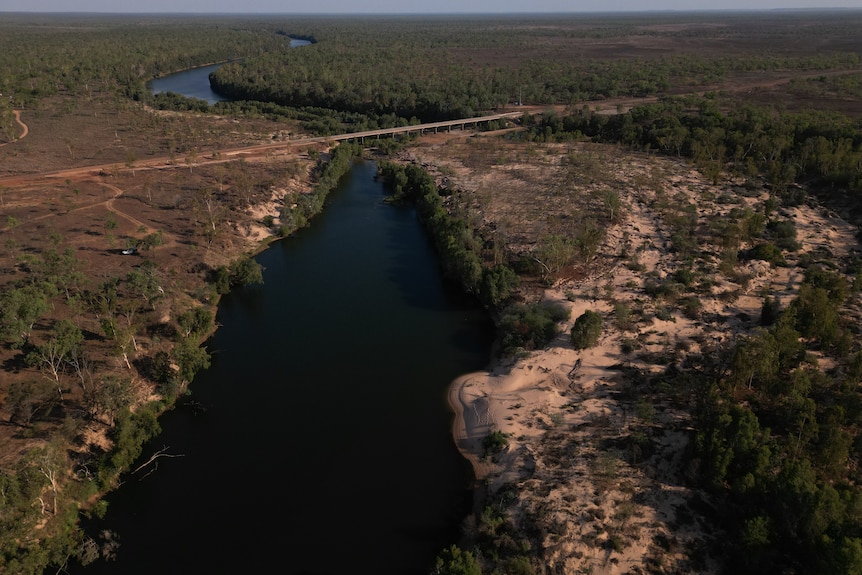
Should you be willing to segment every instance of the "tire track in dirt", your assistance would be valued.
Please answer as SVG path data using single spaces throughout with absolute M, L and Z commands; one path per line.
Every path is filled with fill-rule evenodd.
M 114 205 L 114 201 L 123 195 L 124 191 L 120 188 L 112 184 L 100 182 L 101 185 L 113 191 L 115 196 L 105 201 L 94 205 L 103 205 L 111 212 L 127 220 L 140 228 L 145 228 L 148 232 L 151 226 L 150 226 L 117 208 Z
M 21 119 L 21 110 L 13 110 L 12 112 L 16 122 L 21 126 L 22 130 L 21 134 L 17 137 L 9 142 L 0 143 L 0 147 L 2 147 L 20 140 L 27 136 L 29 133 L 29 129 L 28 125 L 24 123 Z
M 52 213 L 46 214 L 21 222 L 23 224 L 28 224 L 49 218 L 91 209 L 103 206 L 109 211 L 126 220 L 138 227 L 138 229 L 144 228 L 148 232 L 152 227 L 117 208 L 114 204 L 115 200 L 123 195 L 124 191 L 115 185 L 100 181 L 96 181 L 96 183 L 112 191 L 114 195 L 109 199 L 89 204 L 76 207 L 62 213 Z M 5 232 L 11 228 L 8 225 L 0 228 L 0 231 Z M 164 236 L 167 232 L 162 231 Z M 79 181 L 87 181 L 83 179 Z
M 29 134 L 29 128 L 21 119 L 21 110 L 14 110 L 13 113 L 15 117 L 16 122 L 22 127 L 22 132 L 20 136 L 15 140 L 21 140 Z

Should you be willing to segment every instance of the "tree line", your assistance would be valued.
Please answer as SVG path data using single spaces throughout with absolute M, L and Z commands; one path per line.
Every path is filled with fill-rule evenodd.
M 692 392 L 696 400 L 696 425 L 690 470 L 696 481 L 715 497 L 715 515 L 729 538 L 720 545 L 732 572 L 857 573 L 862 569 L 862 496 L 856 463 L 860 460 L 862 403 L 858 385 L 862 378 L 862 352 L 859 348 L 858 329 L 847 312 L 851 297 L 857 299 L 862 282 L 858 257 L 843 266 L 802 256 L 806 276 L 794 300 L 784 308 L 772 294 L 764 294 L 759 328 L 713 358 L 693 359 L 685 372 L 671 371 L 664 383 Z M 708 95 L 704 97 L 669 98 L 609 117 L 580 107 L 565 117 L 552 114 L 526 119 L 533 126 L 526 138 L 541 141 L 589 139 L 688 158 L 716 183 L 740 177 L 754 188 L 764 180 L 773 192 L 762 213 L 745 210 L 732 211 L 727 222 L 712 224 L 724 249 L 722 269 L 729 272 L 738 257 L 764 259 L 775 265 L 785 265 L 784 253 L 798 250 L 794 222 L 776 217 L 776 207 L 806 201 L 804 183 L 832 206 L 849 204 L 856 215 L 860 206 L 862 151 L 860 120 L 843 114 L 824 111 L 791 112 Z M 685 259 L 694 258 L 696 243 L 686 234 L 685 205 L 667 207 L 669 215 L 679 212 L 680 219 L 670 218 L 673 249 Z M 754 243 L 752 250 L 738 252 L 741 240 Z
M 87 540 L 77 523 L 79 503 L 114 487 L 119 478 L 140 455 L 143 444 L 160 432 L 157 417 L 185 391 L 197 372 L 209 366 L 209 354 L 201 344 L 213 327 L 213 312 L 206 302 L 191 302 L 174 312 L 171 323 L 162 324 L 160 306 L 170 291 L 169 278 L 148 258 L 123 275 L 105 278 L 89 278 L 82 273 L 82 264 L 60 236 L 53 234 L 47 247 L 36 253 L 19 254 L 20 278 L 4 284 L 0 297 L 0 342 L 15 352 L 9 362 L 26 375 L 10 382 L 3 405 L 10 414 L 9 424 L 17 427 L 23 436 L 42 437 L 45 422 L 58 427 L 59 431 L 19 460 L 0 469 L 0 568 L 9 573 L 41 573 L 47 564 L 62 565 L 73 556 L 86 563 L 113 551 L 113 542 Z M 211 270 L 212 290 L 224 293 L 224 287 L 262 281 L 260 265 L 245 256 L 225 267 Z M 106 428 L 113 447 L 107 452 L 80 453 L 69 449 L 88 425 Z M 155 329 L 168 344 L 151 355 L 136 358 L 139 339 Z M 141 402 L 137 373 L 155 383 L 156 398 Z M 110 356 L 121 366 L 119 370 L 110 365 Z M 104 506 L 97 506 L 87 513 L 98 513 Z M 36 525 L 44 525 L 35 538 Z

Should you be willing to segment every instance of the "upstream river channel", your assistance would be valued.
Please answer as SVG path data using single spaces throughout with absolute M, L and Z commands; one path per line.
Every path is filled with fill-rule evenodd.
M 205 100 L 211 105 L 221 101 L 228 101 L 228 98 L 212 90 L 209 80 L 209 75 L 224 64 L 219 63 L 191 69 L 154 79 L 149 82 L 148 87 L 152 93 L 171 92 L 193 98 Z M 312 43 L 306 40 L 292 39 L 288 42 L 291 48 L 305 46 Z
M 494 331 L 484 310 L 441 277 L 436 256 L 412 208 L 384 204 L 385 185 L 375 180 L 376 165 L 365 161 L 355 165 L 310 227 L 270 247 L 256 259 L 265 267 L 264 284 L 239 289 L 222 298 L 217 317 L 220 328 L 206 346 L 214 354 L 212 366 L 194 379 L 191 397 L 162 418 L 163 433 L 145 448 L 142 461 L 163 447 L 178 457 L 158 459 L 158 466 L 126 477 L 123 485 L 108 497 L 107 517 L 88 528 L 116 531 L 121 544 L 116 560 L 74 570 L 78 574 L 205 574 L 230 573 L 426 575 L 440 549 L 458 541 L 460 523 L 472 508 L 471 470 L 456 448 L 451 435 L 452 416 L 446 402 L 447 386 L 457 375 L 487 366 Z

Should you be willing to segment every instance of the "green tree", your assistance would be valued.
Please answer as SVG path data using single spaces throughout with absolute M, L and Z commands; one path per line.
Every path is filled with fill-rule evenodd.
M 510 298 L 514 291 L 520 283 L 520 279 L 510 267 L 501 264 L 490 268 L 484 268 L 482 274 L 482 286 L 480 292 L 481 298 L 485 304 L 492 307 L 496 307 Z
M 447 549 L 443 550 L 436 559 L 434 567 L 432 571 L 432 575 L 481 575 L 482 571 L 480 566 L 473 554 L 468 551 L 463 551 L 457 545 L 452 545 Z
M 505 353 L 511 353 L 521 348 L 529 350 L 542 348 L 552 341 L 559 331 L 558 322 L 568 319 L 569 310 L 563 306 L 536 303 L 531 305 L 514 305 L 507 309 L 500 321 L 500 330 L 502 334 L 502 345 Z
M 601 315 L 591 310 L 586 310 L 582 315 L 577 318 L 571 330 L 571 341 L 576 349 L 586 349 L 594 346 L 597 344 L 602 332 L 603 322 Z
M 815 287 L 808 283 L 804 283 L 800 288 L 797 298 L 791 305 L 796 313 L 797 322 L 796 327 L 803 337 L 818 339 L 822 345 L 828 347 L 837 342 L 841 331 L 839 308 L 840 302 L 830 297 L 830 293 L 826 287 Z
M 16 345 L 20 346 L 28 341 L 34 324 L 40 316 L 49 310 L 48 300 L 44 292 L 34 286 L 25 286 L 4 291 L 0 298 L 0 333 Z
M 129 378 L 121 378 L 115 375 L 106 375 L 96 382 L 85 394 L 85 401 L 90 417 L 103 419 L 106 424 L 113 425 L 116 417 L 120 411 L 131 406 L 134 399 L 134 388 Z
M 197 342 L 192 338 L 185 338 L 177 342 L 172 351 L 172 357 L 179 367 L 179 374 L 183 384 L 187 384 L 191 382 L 196 374 L 201 370 L 210 367 L 210 356 L 204 347 L 199 346 Z
M 24 426 L 30 426 L 35 418 L 49 414 L 60 401 L 55 385 L 51 382 L 42 378 L 33 380 L 15 381 L 9 385 L 6 400 L 6 407 L 11 411 L 11 421 Z
M 156 301 L 163 297 L 165 293 L 161 285 L 161 279 L 159 270 L 157 265 L 150 261 L 144 261 L 141 265 L 128 273 L 126 277 L 127 287 L 137 294 L 141 296 L 150 308 L 155 309 L 155 305 Z
M 199 306 L 184 312 L 177 317 L 178 323 L 182 331 L 182 335 L 187 338 L 193 335 L 201 336 L 207 332 L 212 324 L 213 320 L 212 312 L 207 307 Z
M 533 259 L 541 266 L 543 279 L 558 273 L 567 265 L 571 263 L 577 248 L 575 241 L 568 237 L 560 234 L 551 234 L 543 239 L 536 248 L 533 253 Z
M 763 300 L 761 309 L 760 322 L 760 326 L 770 326 L 777 321 L 781 311 L 780 301 L 777 296 L 775 297 L 770 297 L 766 295 Z
M 138 246 L 141 251 L 148 251 L 163 244 L 163 239 L 162 230 L 157 231 L 147 235 L 140 241 Z
M 40 345 L 35 346 L 35 349 L 28 354 L 26 359 L 30 365 L 38 366 L 42 371 L 50 375 L 57 383 L 66 364 L 74 357 L 78 356 L 78 349 L 83 341 L 83 335 L 79 327 L 67 318 L 55 323 L 47 341 Z
M 230 282 L 232 286 L 243 286 L 253 284 L 263 284 L 263 266 L 248 256 L 237 259 L 230 265 Z

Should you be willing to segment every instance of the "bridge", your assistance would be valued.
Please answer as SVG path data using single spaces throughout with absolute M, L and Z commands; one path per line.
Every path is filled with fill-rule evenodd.
M 314 143 L 327 143 L 350 140 L 358 140 L 364 143 L 366 138 L 378 138 L 382 136 L 402 134 L 434 132 L 457 129 L 465 130 L 469 127 L 495 121 L 519 118 L 523 116 L 525 111 L 507 112 L 455 120 L 436 122 L 326 136 L 306 137 L 226 149 L 214 150 L 211 157 L 206 158 L 202 157 L 189 164 L 192 166 L 221 163 L 244 157 L 250 157 L 278 149 L 286 149 Z M 158 157 L 132 163 L 114 163 L 88 166 L 36 174 L 25 174 L 0 178 L 0 185 L 4 186 L 24 184 L 46 178 L 96 177 L 122 170 L 156 170 L 177 168 L 180 164 L 172 157 Z
M 306 138 L 291 141 L 291 143 L 336 142 L 334 141 L 357 140 L 364 141 L 365 138 L 379 138 L 380 136 L 415 133 L 422 134 L 428 132 L 436 133 L 440 130 L 450 131 L 454 128 L 465 130 L 471 126 L 475 127 L 481 124 L 501 120 L 518 118 L 523 116 L 524 112 L 517 111 L 446 121 L 427 123 L 373 130 L 341 134 L 337 135 Z

